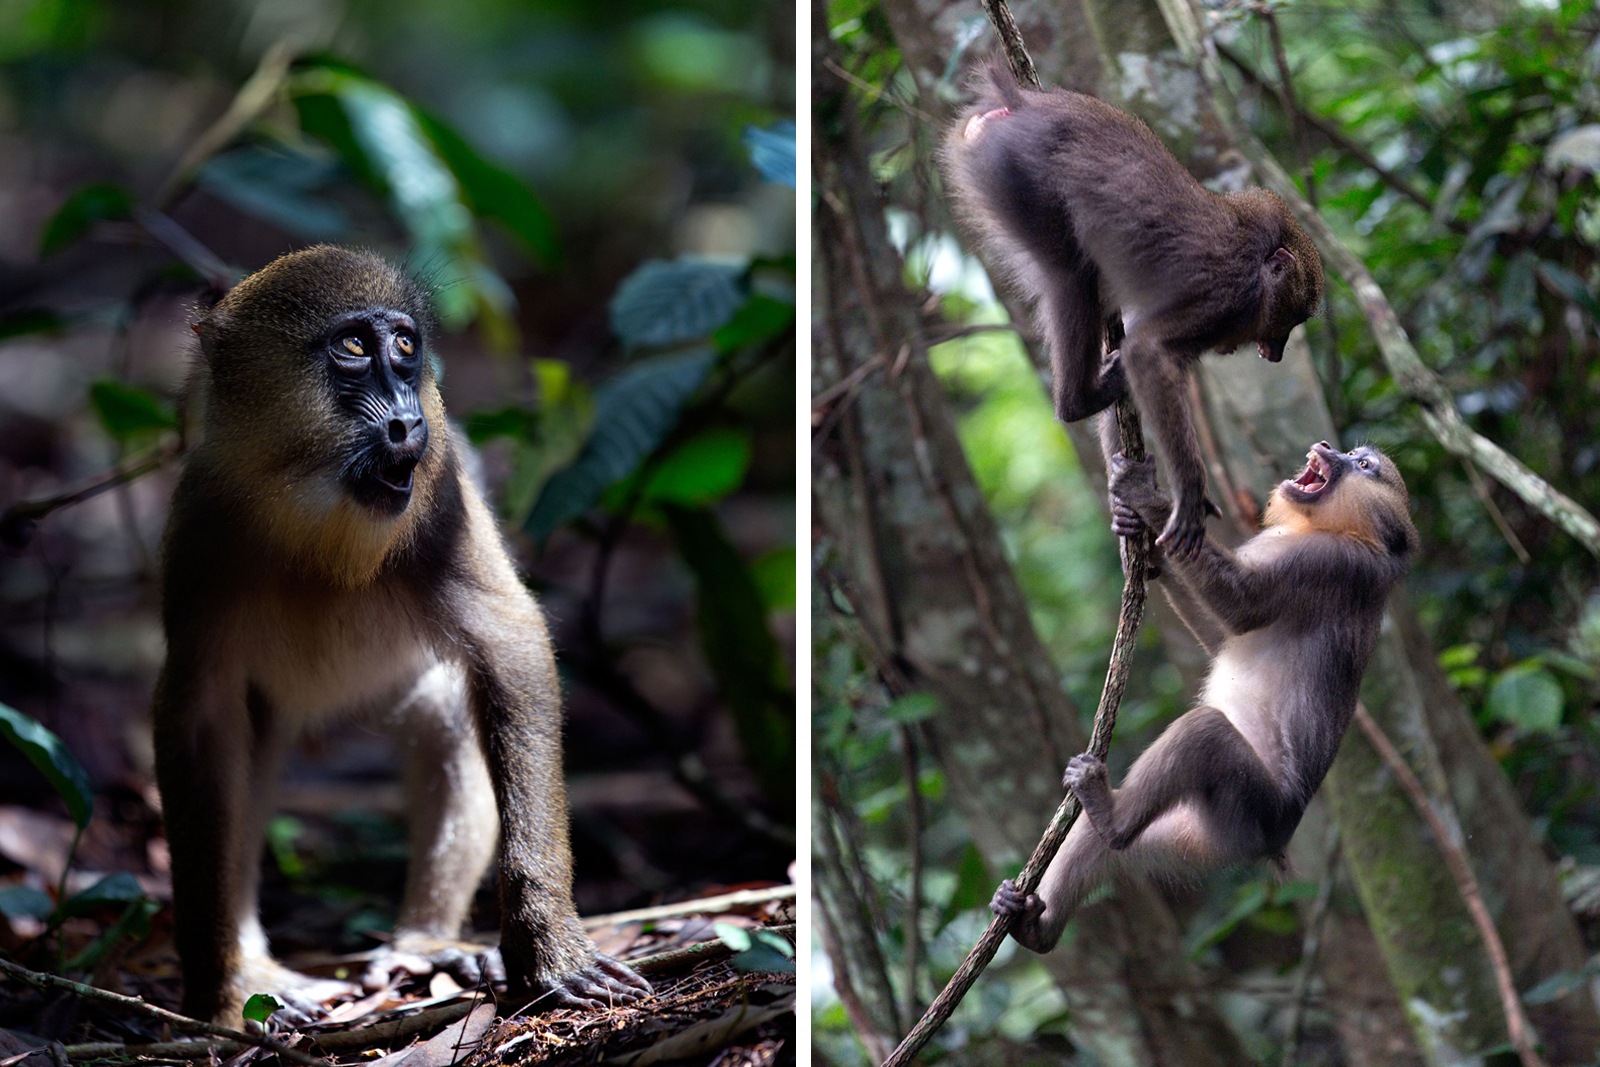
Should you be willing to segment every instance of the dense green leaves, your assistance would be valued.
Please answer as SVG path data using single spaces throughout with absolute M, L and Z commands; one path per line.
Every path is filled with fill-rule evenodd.
M 461 183 L 466 200 L 479 216 L 497 220 L 520 240 L 538 264 L 552 268 L 559 266 L 561 258 L 559 238 L 549 212 L 524 182 L 510 172 L 484 159 L 456 132 L 434 116 L 418 110 L 417 117 L 441 156 Z
M 0 704 L 0 734 L 12 743 L 42 773 L 65 803 L 72 818 L 80 830 L 87 826 L 93 812 L 93 794 L 87 773 L 56 735 L 31 718 L 4 704 Z

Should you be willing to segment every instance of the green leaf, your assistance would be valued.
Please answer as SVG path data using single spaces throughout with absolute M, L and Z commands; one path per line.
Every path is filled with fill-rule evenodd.
M 44 309 L 23 309 L 0 315 L 0 340 L 42 332 L 56 333 L 62 330 L 65 324 L 63 319 L 57 313 Z
M 673 261 L 647 260 L 621 283 L 610 304 L 611 326 L 628 349 L 674 345 L 707 337 L 731 321 L 746 301 L 743 266 L 691 258 Z
M 149 935 L 151 919 L 160 908 L 159 902 L 142 896 L 127 905 L 118 919 L 80 952 L 65 964 L 64 969 L 69 972 L 91 971 L 101 963 L 115 946 L 125 939 L 142 940 Z
M 742 973 L 780 973 L 791 974 L 795 972 L 794 947 L 781 935 L 772 930 L 758 929 L 752 932 L 752 943 L 749 949 L 738 953 L 730 962 L 734 968 Z
M 90 386 L 90 399 L 103 428 L 115 439 L 124 443 L 140 435 L 178 428 L 178 422 L 175 408 L 148 390 L 123 383 L 113 379 L 101 379 Z
M 252 995 L 247 999 L 242 1012 L 244 1019 L 251 1020 L 264 1024 L 274 1012 L 285 1006 L 270 994 L 258 993 Z
M 766 606 L 745 564 L 711 511 L 668 504 L 663 507 L 679 553 L 696 577 L 696 622 L 706 659 L 717 682 L 719 694 L 731 710 L 745 758 L 761 780 L 766 798 L 786 813 L 793 801 L 794 751 L 794 697 L 783 681 L 784 669 L 777 642 L 768 626 Z
M 441 156 L 460 182 L 467 200 L 478 215 L 499 221 L 524 244 L 538 264 L 550 269 L 560 267 L 562 252 L 554 221 L 546 208 L 522 179 L 483 158 L 455 131 L 436 117 L 417 108 L 416 116 Z
M 54 903 L 49 894 L 34 887 L 23 885 L 8 885 L 0 888 L 0 914 L 10 918 L 27 918 L 43 920 L 54 911 Z
M 307 866 L 297 851 L 296 843 L 305 833 L 305 825 L 291 815 L 275 816 L 268 822 L 265 835 L 268 847 L 281 873 L 291 881 L 298 882 L 306 878 Z
M 537 415 L 517 405 L 495 410 L 478 411 L 467 414 L 463 424 L 466 434 L 473 445 L 478 446 L 500 437 L 524 438 L 532 436 L 536 431 Z
M 48 256 L 74 243 L 82 237 L 96 221 L 112 219 L 125 219 L 131 217 L 135 201 L 133 195 L 123 187 L 109 183 L 91 183 L 81 187 L 68 197 L 46 225 L 40 244 L 40 256 Z
M 930 693 L 909 693 L 896 699 L 885 709 L 885 716 L 892 722 L 909 724 L 927 720 L 939 712 L 940 706 L 938 699 Z
M 774 549 L 751 562 L 750 566 L 751 574 L 769 611 L 793 609 L 797 604 L 796 549 L 792 545 Z
M 982 855 L 975 845 L 968 843 L 962 853 L 956 868 L 957 879 L 954 889 L 941 914 L 938 925 L 941 929 L 963 912 L 987 907 L 996 888 L 996 884 Z
M 794 303 L 778 300 L 762 294 L 755 294 L 737 311 L 729 322 L 715 331 L 713 341 L 720 352 L 727 353 L 762 344 L 792 331 L 795 317 Z
M 749 950 L 753 944 L 750 934 L 746 929 L 731 924 L 720 922 L 713 922 L 713 929 L 721 941 L 732 950 L 737 953 Z
M 68 899 L 61 907 L 64 915 L 83 915 L 107 904 L 125 904 L 142 899 L 146 895 L 136 879 L 129 872 L 116 872 L 99 880 L 93 885 Z
M 712 504 L 734 491 L 742 484 L 751 459 L 751 440 L 747 431 L 730 427 L 716 427 L 700 433 L 672 450 L 650 469 L 640 493 L 642 500 L 657 503 L 674 503 L 689 506 L 702 506 Z M 625 483 L 619 483 L 606 493 L 608 506 L 617 506 L 626 494 Z
M 93 794 L 87 774 L 57 736 L 31 718 L 0 702 L 0 734 L 12 742 L 46 778 L 65 803 L 73 820 L 80 830 L 88 825 L 93 812 Z
M 1489 714 L 1498 720 L 1529 732 L 1551 732 L 1560 727 L 1564 706 L 1564 696 L 1558 680 L 1538 660 L 1529 660 L 1514 666 L 1501 673 L 1490 687 L 1485 706 Z
M 607 487 L 632 473 L 675 427 L 686 404 L 704 382 L 716 360 L 713 353 L 704 349 L 641 361 L 610 380 L 596 392 L 594 428 L 574 463 L 549 479 L 524 526 L 535 539 L 542 542 L 559 526 L 581 515 L 597 502 Z

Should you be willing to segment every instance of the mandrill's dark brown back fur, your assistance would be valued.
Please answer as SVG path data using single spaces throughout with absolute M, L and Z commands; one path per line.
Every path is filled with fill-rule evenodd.
M 1228 346 L 1258 337 L 1282 337 L 1317 311 L 1324 287 L 1322 265 L 1314 245 L 1276 194 L 1257 188 L 1226 196 L 1205 189 L 1141 120 L 1095 98 L 1064 90 L 1033 90 L 1020 87 L 1001 58 L 975 70 L 971 86 L 978 96 L 946 134 L 941 167 L 959 216 L 978 233 L 1005 271 L 1034 299 L 1045 296 L 1061 271 L 1093 273 L 1108 309 L 1138 305 L 1146 315 L 1200 298 L 1211 310 L 1210 320 L 1186 337 L 1173 337 L 1196 355 L 1203 348 Z M 1281 246 L 1296 257 L 1284 287 L 1269 293 L 1262 288 L 1258 266 Z M 1010 114 L 983 121 L 1002 108 Z

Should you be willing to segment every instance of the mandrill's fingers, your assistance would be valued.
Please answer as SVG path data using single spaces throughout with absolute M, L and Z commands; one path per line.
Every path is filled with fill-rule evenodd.
M 997 888 L 990 902 L 990 911 L 997 916 L 1010 916 L 1023 922 L 1035 919 L 1043 913 L 1044 902 L 1036 894 L 1022 894 L 1012 879 L 1004 879 Z
M 1193 556 L 1199 549 L 1205 538 L 1203 497 L 1194 501 L 1180 500 L 1175 506 L 1161 534 L 1157 539 L 1157 544 L 1174 558 L 1182 560 Z
M 559 1008 L 594 1010 L 639 1000 L 651 995 L 653 991 L 648 982 L 624 964 L 597 952 L 595 959 L 582 970 L 536 986 L 537 995 L 529 1007 L 542 1011 Z
M 594 966 L 605 974 L 610 984 L 624 989 L 633 990 L 640 998 L 653 995 L 653 988 L 647 980 L 626 964 L 602 953 L 597 953 Z

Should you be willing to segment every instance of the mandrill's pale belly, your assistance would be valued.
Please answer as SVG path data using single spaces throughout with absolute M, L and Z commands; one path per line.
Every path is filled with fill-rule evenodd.
M 326 597 L 314 606 L 280 600 L 265 602 L 246 626 L 234 628 L 243 638 L 243 656 L 250 683 L 261 691 L 276 710 L 294 720 L 304 721 L 332 714 L 373 710 L 394 704 L 439 657 L 431 644 L 423 640 L 408 612 L 384 598 L 368 595 Z
M 1282 739 L 1283 717 L 1286 703 L 1284 696 L 1294 685 L 1295 658 L 1283 637 L 1269 627 L 1228 638 L 1213 663 L 1211 671 L 1200 693 L 1200 704 L 1219 709 L 1270 767 L 1283 767 L 1285 754 Z

